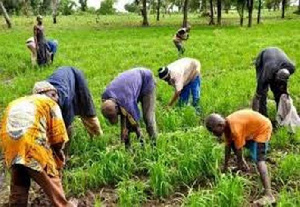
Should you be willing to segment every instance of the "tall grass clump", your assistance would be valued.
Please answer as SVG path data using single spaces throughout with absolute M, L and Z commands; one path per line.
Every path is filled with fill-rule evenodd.
M 156 197 L 165 197 L 171 194 L 177 188 L 188 185 L 198 180 L 205 180 L 214 179 L 218 172 L 218 167 L 222 152 L 219 146 L 215 144 L 213 140 L 201 126 L 197 128 L 186 131 L 188 132 L 177 132 L 165 134 L 165 136 L 159 138 L 157 146 L 157 161 L 152 163 L 149 171 L 150 175 L 150 185 Z
M 68 170 L 64 175 L 64 184 L 67 190 L 66 191 L 72 194 L 79 195 L 85 194 L 87 190 L 100 188 L 105 185 L 111 185 L 115 184 L 119 181 L 130 178 L 135 170 L 136 166 L 134 162 L 132 156 L 124 150 L 120 149 L 115 151 L 108 151 L 99 152 L 99 156 L 98 161 L 93 163 L 93 164 L 82 167 L 78 167 Z
M 117 187 L 118 197 L 118 206 L 123 207 L 131 206 L 134 207 L 141 206 L 147 199 L 145 192 L 146 186 L 147 188 L 146 184 L 141 181 L 129 180 L 126 180 L 119 182 Z
M 248 181 L 243 178 L 239 176 L 227 175 L 229 176 L 221 176 L 218 181 L 215 187 L 211 190 L 201 190 L 197 192 L 190 192 L 188 196 L 185 199 L 184 204 L 185 206 L 196 207 L 222 206 L 223 207 L 238 207 L 243 206 L 244 202 L 245 202 L 245 198 L 244 194 L 245 186 Z
M 279 201 L 277 205 L 279 207 L 293 207 L 300 206 L 300 192 L 299 188 L 298 188 L 294 190 L 287 190 L 285 187 L 280 193 L 279 197 Z
M 281 179 L 284 184 L 287 184 L 291 182 L 296 181 L 300 184 L 299 179 L 300 181 L 300 155 L 298 154 L 288 154 L 280 163 L 278 169 L 278 178 Z

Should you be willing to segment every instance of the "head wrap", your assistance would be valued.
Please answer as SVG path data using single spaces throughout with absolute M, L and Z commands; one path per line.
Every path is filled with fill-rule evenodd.
M 33 94 L 37 94 L 53 90 L 57 92 L 57 90 L 53 85 L 46 81 L 39 81 L 41 82 L 36 82 L 33 88 L 32 92 Z
M 289 79 L 290 73 L 287 69 L 281 69 L 277 72 L 276 77 L 276 79 L 280 80 L 285 82 Z
M 163 80 L 165 80 L 167 77 L 169 73 L 169 71 L 167 67 L 161 67 L 160 69 L 159 67 L 158 74 L 159 78 Z

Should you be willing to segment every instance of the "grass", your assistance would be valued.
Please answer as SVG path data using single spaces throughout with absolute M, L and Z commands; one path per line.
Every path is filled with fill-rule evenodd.
M 149 67 L 155 74 L 158 68 L 177 59 L 177 53 L 171 39 L 180 24 L 181 15 L 165 16 L 160 23 L 155 23 L 151 17 L 152 27 L 146 28 L 138 27 L 141 18 L 133 15 L 100 17 L 98 24 L 93 16 L 79 16 L 59 17 L 58 25 L 52 25 L 50 16 L 45 18 L 46 33 L 48 37 L 58 39 L 60 45 L 56 59 L 53 65 L 43 68 L 31 68 L 29 53 L 25 46 L 25 40 L 32 35 L 33 18 L 13 17 L 14 28 L 10 30 L 0 28 L 0 114 L 9 102 L 16 98 L 31 93 L 31 89 L 35 81 L 42 80 L 49 76 L 58 66 L 69 65 L 79 68 L 85 72 L 105 135 L 91 140 L 78 119 L 75 123 L 75 133 L 71 140 L 70 154 L 72 155 L 64 171 L 64 188 L 69 196 L 84 196 L 89 190 L 96 191 L 102 187 L 107 186 L 117 189 L 119 206 L 140 206 L 155 198 L 162 202 L 179 192 L 185 196 L 183 206 L 212 206 L 217 203 L 221 206 L 235 206 L 248 205 L 248 200 L 252 199 L 251 188 L 261 184 L 256 174 L 254 179 L 242 178 L 241 176 L 221 175 L 219 171 L 223 153 L 223 146 L 216 143 L 211 135 L 200 126 L 205 116 L 212 112 L 218 112 L 226 116 L 236 110 L 249 106 L 255 90 L 255 72 L 252 62 L 261 49 L 268 46 L 277 46 L 283 49 L 295 63 L 300 63 L 300 18 L 289 13 L 286 20 L 265 18 L 262 25 L 254 25 L 251 29 L 234 26 L 238 21 L 234 13 L 227 16 L 224 21 L 229 26 L 219 27 L 212 27 L 205 25 L 206 19 L 199 19 L 198 15 L 191 15 L 190 19 L 193 26 L 190 39 L 186 43 L 186 56 L 199 59 L 202 66 L 202 88 L 201 102 L 203 113 L 200 117 L 196 116 L 192 107 L 176 108 L 166 111 L 165 107 L 172 94 L 172 89 L 156 78 L 157 84 L 157 105 L 156 112 L 159 136 L 155 150 L 148 143 L 143 149 L 134 138 L 131 150 L 126 150 L 119 140 L 119 127 L 110 126 L 100 113 L 100 96 L 106 86 L 118 73 L 136 66 Z M 299 180 L 299 133 L 291 137 L 285 129 L 281 129 L 273 135 L 270 154 L 276 158 L 278 166 L 271 170 L 273 185 L 281 198 L 279 206 L 297 206 L 300 199 L 297 181 Z M 291 78 L 290 91 L 296 107 L 300 109 L 299 85 L 300 73 L 296 72 Z M 274 105 L 271 101 L 270 117 L 275 118 Z M 101 206 L 101 200 L 97 199 L 94 206 Z

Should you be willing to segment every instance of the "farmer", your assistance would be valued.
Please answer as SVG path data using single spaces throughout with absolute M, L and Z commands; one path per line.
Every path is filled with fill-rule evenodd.
M 11 171 L 11 181 L 9 203 L 10 206 L 26 207 L 27 205 L 31 178 L 40 186 L 51 201 L 54 207 L 73 207 L 77 206 L 77 200 L 72 200 L 68 201 L 65 197 L 59 173 L 65 162 L 65 157 L 62 151 L 66 142 L 68 141 L 68 137 L 59 107 L 56 102 L 57 94 L 56 89 L 54 88 L 40 95 L 33 95 L 17 99 L 9 104 L 3 115 L 0 132 L 0 145 L 3 151 L 6 164 Z
M 172 107 L 179 97 L 179 104 L 180 106 L 188 104 L 190 94 L 191 92 L 193 100 L 192 104 L 196 109 L 197 113 L 201 112 L 198 105 L 199 105 L 201 86 L 201 80 L 200 71 L 201 65 L 199 61 L 195 59 L 189 58 L 182 58 L 165 67 L 161 67 L 158 71 L 159 78 L 165 81 L 170 85 L 174 87 L 175 91 L 173 96 L 168 105 L 170 107 Z
M 41 15 L 38 15 L 37 18 L 37 23 L 34 27 L 34 40 L 36 48 L 37 53 L 37 62 L 39 66 L 46 65 L 49 61 L 50 57 L 48 53 L 47 52 L 47 43 L 44 34 L 44 27 L 42 22 L 43 18 Z
M 189 34 L 191 27 L 189 26 L 182 28 L 177 31 L 173 38 L 173 41 L 178 51 L 178 56 L 180 57 L 185 51 L 185 49 L 183 45 L 183 41 L 185 41 L 189 38 Z
M 36 47 L 34 39 L 34 37 L 30 37 L 26 42 L 26 45 L 29 50 L 30 50 L 31 54 L 31 60 L 33 67 L 36 63 L 37 59 L 37 54 Z M 58 43 L 58 41 L 56 40 L 48 40 L 47 43 L 47 55 L 51 56 L 50 57 L 50 62 L 51 64 L 54 60 L 54 57 L 57 51 Z
M 256 75 L 257 81 L 256 94 L 253 100 L 252 109 L 259 112 L 265 116 L 267 116 L 267 96 L 269 85 L 274 96 L 277 107 L 278 108 L 279 101 L 282 94 L 288 94 L 287 90 L 287 86 L 290 75 L 295 72 L 295 67 L 291 60 L 287 56 L 281 49 L 273 47 L 269 47 L 260 52 L 256 60 Z
M 99 135 L 103 134 L 99 121 L 96 115 L 96 111 L 87 83 L 83 74 L 80 70 L 72 67 L 65 67 L 67 66 L 58 68 L 46 81 L 37 82 L 33 89 L 33 93 L 43 93 L 47 91 L 53 87 L 57 90 L 58 94 L 58 103 L 62 111 L 62 115 L 68 132 L 69 137 L 71 137 L 72 131 L 72 123 L 76 115 L 80 116 L 80 117 L 90 136 Z
M 130 138 L 129 136 L 131 132 L 135 132 L 143 145 L 142 134 L 138 122 L 140 119 L 140 113 L 138 107 L 138 102 L 142 103 L 143 116 L 148 134 L 152 139 L 154 145 L 157 134 L 155 116 L 155 81 L 152 72 L 145 68 L 135 68 L 130 70 L 129 70 L 122 73 L 111 82 L 107 87 L 105 91 L 102 95 L 102 112 L 105 118 L 107 118 L 111 124 L 117 124 L 119 115 L 120 116 L 121 130 L 121 139 L 125 144 L 126 147 L 130 146 Z
M 264 196 L 260 199 L 255 201 L 254 203 L 260 205 L 268 205 L 276 202 L 271 190 L 271 183 L 268 174 L 267 166 L 265 162 L 268 143 L 271 137 L 272 129 L 272 125 L 268 118 L 267 118 L 255 111 L 244 109 L 246 110 L 240 110 L 231 114 L 228 117 L 224 118 L 218 114 L 211 114 L 206 119 L 206 128 L 221 140 L 221 136 L 225 134 L 225 155 L 224 172 L 226 172 L 228 168 L 228 163 L 232 149 L 235 153 L 237 157 L 237 165 L 239 170 L 246 171 L 250 171 L 243 157 L 243 147 L 246 147 L 250 149 L 251 157 L 256 163 L 264 188 Z

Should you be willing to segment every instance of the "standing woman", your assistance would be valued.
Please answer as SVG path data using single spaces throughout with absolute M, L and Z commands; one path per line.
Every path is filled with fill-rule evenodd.
M 34 27 L 34 39 L 36 47 L 37 55 L 37 62 L 39 66 L 47 64 L 48 61 L 47 50 L 46 40 L 44 36 L 44 27 L 42 23 L 43 17 L 40 15 L 38 15 L 37 18 L 37 23 Z

